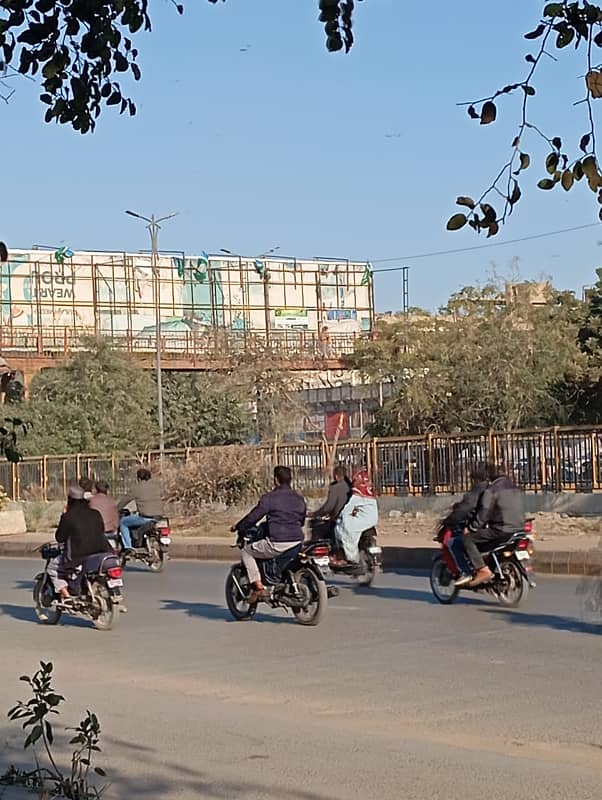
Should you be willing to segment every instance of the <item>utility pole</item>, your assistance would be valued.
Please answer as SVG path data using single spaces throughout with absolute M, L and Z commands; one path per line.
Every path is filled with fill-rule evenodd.
M 156 373 L 159 435 L 159 446 L 161 463 L 163 462 L 165 449 L 164 434 L 163 399 L 161 361 L 160 310 L 160 280 L 158 264 L 159 253 L 158 248 L 158 233 L 161 228 L 160 223 L 164 222 L 175 217 L 178 213 L 173 213 L 157 219 L 154 214 L 149 218 L 128 209 L 125 213 L 147 223 L 146 227 L 149 231 L 151 242 L 151 267 L 153 279 L 153 295 L 155 315 Z

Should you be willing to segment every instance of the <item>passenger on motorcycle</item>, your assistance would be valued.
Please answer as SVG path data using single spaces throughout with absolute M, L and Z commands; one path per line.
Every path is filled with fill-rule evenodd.
M 525 517 L 524 496 L 511 479 L 498 469 L 491 477 L 491 482 L 482 495 L 481 500 L 468 526 L 464 541 L 467 554 L 475 570 L 475 576 L 468 586 L 477 586 L 490 581 L 494 573 L 486 566 L 480 551 L 479 546 L 483 549 L 493 549 L 524 529 Z
M 450 513 L 442 522 L 442 527 L 451 529 L 453 536 L 448 546 L 451 553 L 460 571 L 460 576 L 455 582 L 458 587 L 470 582 L 473 578 L 472 567 L 467 556 L 464 544 L 464 532 L 479 506 L 484 492 L 489 485 L 493 469 L 492 465 L 480 463 L 472 468 L 470 475 L 473 487 L 463 496 L 462 500 L 454 505 Z
M 248 600 L 252 604 L 266 598 L 266 592 L 256 560 L 273 559 L 304 541 L 303 527 L 306 515 L 305 499 L 291 488 L 292 474 L 287 466 L 276 466 L 274 470 L 274 489 L 261 497 L 258 503 L 247 515 L 231 528 L 231 532 L 244 531 L 256 525 L 265 517 L 267 521 L 267 536 L 244 546 L 242 553 L 242 560 L 245 566 L 249 580 L 253 587 L 253 591 Z
M 92 496 L 89 501 L 90 508 L 99 512 L 103 520 L 105 534 L 112 534 L 116 533 L 120 525 L 120 519 L 119 512 L 116 501 L 109 493 L 109 486 L 107 482 L 103 481 L 98 481 L 95 485 L 96 492 Z
M 333 538 L 335 522 L 351 496 L 352 483 L 347 476 L 346 467 L 339 465 L 334 468 L 333 475 L 333 481 L 330 485 L 325 503 L 315 511 L 309 513 L 308 517 L 320 521 L 313 525 L 313 539 L 329 539 Z
M 335 536 L 345 555 L 346 561 L 339 556 L 333 557 L 332 561 L 335 566 L 343 566 L 359 562 L 359 551 L 358 547 L 361 536 L 364 531 L 378 525 L 378 509 L 375 491 L 367 470 L 360 470 L 354 474 L 352 481 L 352 493 L 348 502 L 342 510 L 335 524 Z
M 88 556 L 107 552 L 111 553 L 112 549 L 104 535 L 102 518 L 99 513 L 89 507 L 88 501 L 84 499 L 84 490 L 77 484 L 72 484 L 69 489 L 66 510 L 62 515 L 55 536 L 57 542 L 64 545 L 63 553 L 49 561 L 48 572 L 56 591 L 62 598 L 66 599 L 70 597 L 67 581 L 62 576 L 68 571 L 82 564 Z
M 125 552 L 131 551 L 132 547 L 130 528 L 137 528 L 163 515 L 163 507 L 161 485 L 157 480 L 152 478 L 150 470 L 141 467 L 137 472 L 137 480 L 131 494 L 121 499 L 117 505 L 120 510 L 135 502 L 137 512 L 121 518 L 119 526 L 121 540 Z

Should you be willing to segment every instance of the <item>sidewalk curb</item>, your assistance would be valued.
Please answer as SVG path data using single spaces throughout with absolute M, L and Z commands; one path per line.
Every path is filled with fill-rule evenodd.
M 534 561 L 535 573 L 544 574 L 581 576 L 590 574 L 599 574 L 602 569 L 602 553 L 597 550 L 581 551 L 537 551 Z M 237 550 L 226 543 L 209 542 L 205 543 L 178 541 L 173 543 L 170 549 L 170 558 L 176 559 L 221 562 L 233 562 L 238 560 Z M 405 547 L 384 545 L 383 550 L 383 565 L 385 569 L 429 570 L 434 557 L 440 550 L 435 547 Z M 0 541 L 0 558 L 29 558 L 38 556 L 39 542 L 9 541 Z

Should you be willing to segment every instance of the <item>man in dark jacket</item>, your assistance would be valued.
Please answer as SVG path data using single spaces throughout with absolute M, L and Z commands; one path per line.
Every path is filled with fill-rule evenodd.
M 333 481 L 330 485 L 325 503 L 317 510 L 308 514 L 307 516 L 316 520 L 312 527 L 313 539 L 323 538 L 325 539 L 333 537 L 334 523 L 351 496 L 351 483 L 347 476 L 347 472 L 344 466 L 338 464 L 333 471 Z
M 453 537 L 449 545 L 449 549 L 460 571 L 460 577 L 454 582 L 458 587 L 470 582 L 473 578 L 471 565 L 467 557 L 464 542 L 464 530 L 479 508 L 483 494 L 488 487 L 493 470 L 492 466 L 485 463 L 478 463 L 471 471 L 472 488 L 463 496 L 462 500 L 454 505 L 451 511 L 443 521 L 442 526 L 452 529 Z
M 96 511 L 90 508 L 88 502 L 84 498 L 84 491 L 78 484 L 72 484 L 69 489 L 66 511 L 62 515 L 55 535 L 56 541 L 64 545 L 63 553 L 48 564 L 48 572 L 56 591 L 64 598 L 69 598 L 68 584 L 61 575 L 65 570 L 69 570 L 83 563 L 88 556 L 107 552 L 112 554 L 112 549 L 104 534 L 104 527 L 101 515 Z
M 464 542 L 467 553 L 476 572 L 474 580 L 470 582 L 469 586 L 477 586 L 490 581 L 493 575 L 490 569 L 485 565 L 480 549 L 491 549 L 507 540 L 524 529 L 525 519 L 524 497 L 522 492 L 516 487 L 512 480 L 499 471 L 483 494 L 479 505 L 470 521 Z
M 125 552 L 131 550 L 132 545 L 130 529 L 140 527 L 144 524 L 150 522 L 154 519 L 163 515 L 162 491 L 160 483 L 152 477 L 150 470 L 141 467 L 137 472 L 137 478 L 136 483 L 131 493 L 119 501 L 118 508 L 122 509 L 135 502 L 137 512 L 120 518 L 120 536 Z
M 304 541 L 303 527 L 306 515 L 306 506 L 304 498 L 291 489 L 292 474 L 290 468 L 283 466 L 276 466 L 274 470 L 274 489 L 261 497 L 258 503 L 247 515 L 231 528 L 232 531 L 242 531 L 255 526 L 265 517 L 267 521 L 267 537 L 248 544 L 242 551 L 242 560 L 246 568 L 249 580 L 254 588 L 249 598 L 249 603 L 255 603 L 266 596 L 256 559 L 262 560 L 275 558 Z

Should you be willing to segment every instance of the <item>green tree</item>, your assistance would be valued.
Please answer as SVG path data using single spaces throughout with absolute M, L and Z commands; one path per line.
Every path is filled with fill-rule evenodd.
M 232 384 L 232 380 L 218 374 L 188 373 L 165 373 L 163 384 L 165 431 L 166 444 L 170 447 L 197 447 L 237 442 L 244 442 L 252 426 L 251 414 L 248 401 L 245 402 L 244 394 Z
M 560 385 L 580 378 L 586 368 L 586 361 L 578 345 L 579 321 L 574 299 L 550 289 L 545 305 L 535 307 L 526 299 L 506 297 L 497 285 L 491 284 L 480 288 L 468 287 L 452 297 L 438 315 L 414 315 L 395 324 L 380 326 L 377 340 L 359 344 L 353 360 L 355 366 L 374 380 L 389 380 L 395 383 L 396 393 L 377 414 L 373 430 L 377 435 L 395 435 L 433 430 L 444 432 L 512 428 L 562 422 L 569 414 Z
M 112 348 L 108 339 L 84 339 L 81 349 L 63 366 L 41 372 L 32 380 L 29 397 L 20 410 L 24 419 L 32 426 L 29 434 L 23 441 L 24 452 L 28 455 L 46 453 L 136 451 L 157 446 L 157 428 L 154 418 L 156 390 L 152 375 L 137 365 L 129 355 Z
M 0 0 L 0 52 L 4 66 L 24 75 L 40 76 L 41 86 L 40 100 L 47 108 L 44 121 L 68 124 L 83 134 L 92 131 L 104 106 L 112 106 L 133 116 L 137 111 L 134 102 L 124 94 L 120 81 L 122 76 L 129 75 L 137 82 L 142 77 L 133 37 L 141 31 L 151 31 L 149 0 Z M 352 20 L 355 0 L 317 0 L 320 17 L 325 26 L 327 48 L 331 51 L 350 49 L 353 43 Z M 171 0 L 177 13 L 184 14 L 184 6 L 177 0 Z M 207 0 L 215 5 L 219 0 Z

